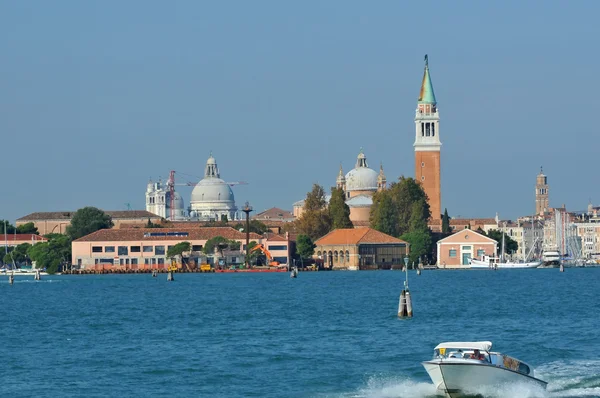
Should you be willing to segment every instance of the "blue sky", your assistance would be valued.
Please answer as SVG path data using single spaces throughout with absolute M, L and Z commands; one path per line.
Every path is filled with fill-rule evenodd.
M 2 58 L 0 85 L 0 126 L 4 162 L 0 200 L 0 217 L 12 220 L 35 211 L 73 210 L 88 204 L 109 210 L 144 207 L 144 192 L 149 176 L 167 178 L 169 170 L 200 176 L 211 149 L 226 181 L 247 180 L 248 185 L 233 188 L 239 206 L 248 199 L 258 211 L 274 206 L 290 209 L 293 202 L 303 198 L 313 183 L 334 186 L 340 162 L 349 171 L 362 147 L 375 170 L 382 161 L 389 181 L 414 174 L 414 114 L 423 68 L 423 56 L 427 53 L 441 117 L 442 163 L 442 207 L 447 207 L 451 216 L 512 218 L 534 212 L 534 180 L 542 164 L 550 182 L 550 206 L 566 205 L 571 210 L 585 209 L 589 199 L 600 205 L 597 152 L 600 142 L 595 116 L 599 103 L 598 2 L 498 2 L 220 1 L 128 1 L 0 2 L 0 51 Z M 180 188 L 187 206 L 191 189 Z M 193 179 L 180 174 L 178 183 Z

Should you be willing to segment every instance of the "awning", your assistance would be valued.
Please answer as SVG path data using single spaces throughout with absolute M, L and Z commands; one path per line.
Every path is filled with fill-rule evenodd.
M 492 342 L 486 341 L 482 341 L 480 342 L 446 342 L 442 343 L 435 347 L 436 350 L 441 348 L 472 349 L 477 349 L 483 351 L 487 351 L 491 350 Z

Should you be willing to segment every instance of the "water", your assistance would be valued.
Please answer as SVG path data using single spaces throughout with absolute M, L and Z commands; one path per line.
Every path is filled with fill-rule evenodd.
M 598 317 L 600 269 L 568 269 L 562 274 L 556 269 L 533 270 L 467 271 L 424 271 L 421 276 L 409 273 L 415 318 L 408 320 L 397 319 L 398 298 L 405 274 L 395 271 L 302 273 L 294 280 L 287 274 L 176 274 L 176 282 L 167 282 L 165 275 L 49 276 L 35 282 L 32 277 L 17 277 L 12 287 L 3 276 L 0 281 L 1 354 L 3 369 L 0 379 L 0 396 L 77 397 L 84 396 L 277 397 L 430 397 L 435 391 L 420 362 L 431 358 L 433 347 L 443 341 L 491 340 L 494 348 L 530 363 L 539 377 L 549 382 L 548 391 L 532 390 L 529 386 L 510 385 L 485 393 L 491 397 L 600 397 L 600 346 Z

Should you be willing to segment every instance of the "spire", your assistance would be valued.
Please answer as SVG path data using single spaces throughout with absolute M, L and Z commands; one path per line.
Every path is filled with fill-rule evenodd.
M 341 189 L 344 190 L 345 190 L 345 186 L 346 182 L 344 173 L 343 172 L 342 164 L 340 162 L 340 168 L 337 179 L 336 180 L 336 187 Z
M 429 72 L 428 61 L 428 55 L 425 55 L 425 66 L 420 93 L 418 101 L 419 104 L 429 104 L 436 105 L 436 100 L 431 79 Z
M 380 191 L 385 189 L 387 184 L 385 183 L 387 182 L 386 179 L 384 172 L 382 162 L 380 165 L 380 171 L 377 179 L 378 185 L 378 190 Z

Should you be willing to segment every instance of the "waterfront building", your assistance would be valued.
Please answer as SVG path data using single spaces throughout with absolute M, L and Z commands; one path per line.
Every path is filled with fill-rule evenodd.
M 36 234 L 7 234 L 5 235 L 0 235 L 0 246 L 16 247 L 21 244 L 26 243 L 33 245 L 40 242 L 47 242 L 47 238 Z
M 369 222 L 370 210 L 373 203 L 373 196 L 375 192 L 383 190 L 387 188 L 387 182 L 382 164 L 378 173 L 368 166 L 367 158 L 361 148 L 356 160 L 355 167 L 345 174 L 341 165 L 336 180 L 336 188 L 342 189 L 350 210 L 350 219 L 356 227 Z M 293 206 L 293 217 L 299 217 L 303 214 L 304 200 L 296 202 Z M 325 198 L 327 203 L 330 201 L 331 195 L 327 194 Z
M 187 242 L 191 243 L 190 262 L 198 264 L 205 259 L 211 264 L 215 256 L 204 257 L 201 252 L 207 240 L 219 236 L 240 242 L 240 249 L 236 252 L 230 252 L 227 260 L 228 264 L 240 264 L 244 262 L 246 234 L 230 227 L 191 227 L 186 228 L 147 228 L 115 229 L 103 229 L 78 239 L 72 242 L 72 264 L 81 269 L 92 269 L 97 265 L 121 266 L 130 270 L 142 269 L 150 267 L 164 268 L 168 261 L 167 254 L 170 247 L 182 242 Z M 250 240 L 266 246 L 275 260 L 285 265 L 289 262 L 290 252 L 290 244 L 288 238 L 271 233 L 268 238 L 251 232 Z
M 189 210 L 190 219 L 195 220 L 236 220 L 240 218 L 237 209 L 233 192 L 229 184 L 220 178 L 220 173 L 215 159 L 211 153 L 206 163 L 204 178 L 198 182 L 192 191 Z
M 146 210 L 162 218 L 173 221 L 186 219 L 186 212 L 183 199 L 179 193 L 173 190 L 173 198 L 171 198 L 171 193 L 167 184 L 163 183 L 160 179 L 156 182 L 149 181 L 147 185 L 146 196 Z M 171 217 L 171 208 L 173 208 L 173 217 Z
M 536 178 L 535 196 L 536 204 L 536 215 L 542 216 L 550 210 L 549 203 L 549 187 L 547 181 L 547 176 L 543 174 L 543 168 L 541 168 L 539 173 Z
M 294 221 L 295 218 L 292 212 L 275 207 L 273 207 L 258 213 L 254 214 L 251 218 L 253 220 L 257 220 L 266 223 L 270 222 L 275 221 L 289 222 Z
M 51 233 L 56 233 L 65 234 L 67 228 L 70 224 L 75 211 L 61 211 L 57 212 L 35 212 L 20 218 L 16 220 L 16 227 L 32 222 L 37 229 L 40 235 L 45 235 Z M 145 210 L 122 210 L 118 211 L 103 211 L 110 216 L 116 229 L 120 228 L 122 224 L 130 225 L 135 224 L 139 225 L 147 224 L 148 220 L 154 223 L 160 222 L 161 218 L 155 214 Z
M 440 153 L 442 144 L 440 140 L 439 118 L 439 111 L 431 80 L 428 64 L 428 59 L 426 54 L 425 59 L 425 67 L 416 111 L 415 120 L 416 135 L 414 144 L 415 158 L 415 179 L 422 184 L 424 190 L 427 195 L 431 213 L 432 224 L 441 223 L 442 212 L 441 203 L 441 174 Z
M 473 258 L 480 258 L 484 255 L 491 256 L 495 256 L 497 252 L 498 242 L 488 237 L 470 229 L 463 229 L 437 242 L 437 264 L 438 268 L 470 268 L 470 260 Z
M 315 259 L 329 269 L 389 269 L 393 267 L 399 267 L 403 265 L 403 259 L 409 252 L 408 243 L 404 241 L 367 227 L 358 227 L 360 228 L 338 229 L 332 231 L 315 242 Z

